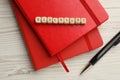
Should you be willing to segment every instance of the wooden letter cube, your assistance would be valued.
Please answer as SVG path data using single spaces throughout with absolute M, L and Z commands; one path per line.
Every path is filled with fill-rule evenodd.
M 63 24 L 64 22 L 64 18 L 61 17 L 59 18 L 58 19 L 59 24 Z
M 64 17 L 64 24 L 69 24 L 70 23 L 70 19 L 66 17 L 65 19 Z
M 75 18 L 70 18 L 70 24 L 75 24 Z
M 77 24 L 81 24 L 81 18 L 75 18 L 75 23 Z
M 48 24 L 52 24 L 53 22 L 53 18 L 52 17 L 48 17 L 47 20 Z
M 81 24 L 86 24 L 86 18 L 81 18 Z
M 42 17 L 42 23 L 47 23 L 47 17 Z
M 41 23 L 41 17 L 36 17 L 35 19 L 35 23 Z
M 53 24 L 58 24 L 58 18 L 53 18 Z

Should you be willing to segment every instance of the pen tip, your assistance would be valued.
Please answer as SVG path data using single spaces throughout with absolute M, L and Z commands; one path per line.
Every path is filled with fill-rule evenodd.
M 80 75 L 82 75 L 91 65 L 92 64 L 88 63 L 85 68 L 81 71 Z

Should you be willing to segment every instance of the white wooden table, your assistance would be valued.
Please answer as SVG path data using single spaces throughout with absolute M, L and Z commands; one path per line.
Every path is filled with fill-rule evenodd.
M 46 68 L 38 71 L 36 73 L 33 69 L 33 66 L 31 62 L 24 43 L 22 36 L 15 18 L 11 8 L 8 0 L 0 0 L 0 80 L 120 80 L 120 45 L 117 46 L 110 50 L 94 67 L 86 73 L 84 75 L 80 76 L 79 74 L 81 71 L 92 57 L 100 50 L 100 48 L 91 52 L 75 57 L 66 61 L 65 61 L 71 72 L 67 73 L 65 72 L 59 63 Z M 100 1 L 107 11 L 110 17 L 109 20 L 99 27 L 100 32 L 102 36 L 105 45 L 120 29 L 120 0 L 100 0 Z

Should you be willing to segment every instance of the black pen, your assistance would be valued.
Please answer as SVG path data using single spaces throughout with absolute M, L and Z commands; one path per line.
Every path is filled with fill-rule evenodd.
M 120 43 L 120 30 L 119 32 L 105 45 L 92 59 L 91 59 L 88 64 L 83 70 L 80 74 L 81 74 L 89 68 L 93 66 L 102 58 L 104 54 L 108 51 L 114 46 L 115 46 Z

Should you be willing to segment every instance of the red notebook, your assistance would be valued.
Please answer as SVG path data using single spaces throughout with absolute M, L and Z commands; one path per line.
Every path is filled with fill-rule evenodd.
M 32 26 L 32 25 L 28 19 L 29 18 L 24 17 L 25 15 L 19 7 L 19 5 L 17 8 L 17 6 L 14 2 L 14 0 L 12 2 L 14 6 L 15 7 L 13 7 L 17 18 L 22 32 L 27 45 L 28 49 L 30 53 L 31 58 L 33 62 L 35 69 L 36 70 L 46 67 L 59 61 L 57 57 L 55 56 L 50 57 L 49 54 L 51 52 L 47 52 L 51 50 L 48 50 L 48 46 L 45 45 L 48 43 L 44 42 L 44 39 L 41 39 L 42 35 L 39 35 L 42 33 L 38 33 L 39 31 L 37 32 L 35 28 L 37 28 L 34 26 Z M 65 49 L 61 51 L 60 50 L 60 55 L 61 55 L 63 59 L 67 59 L 76 55 L 78 55 L 84 52 L 86 52 L 96 48 L 102 45 L 102 41 L 97 29 L 96 29 L 97 24 L 98 25 L 104 21 L 107 19 L 107 14 L 104 12 L 103 12 L 97 13 L 97 11 L 94 15 L 97 14 L 103 14 L 102 13 L 106 16 L 103 18 L 102 18 L 98 15 L 97 16 L 99 19 L 99 24 L 98 23 L 96 20 L 94 23 L 91 23 L 96 25 L 96 27 L 95 25 L 92 30 L 84 29 L 90 31 L 90 32 L 85 35 L 83 35 L 85 36 L 81 35 L 82 36 L 84 37 L 80 37 L 80 35 L 78 36 L 81 38 L 77 39 L 77 37 L 74 42 L 74 43 L 70 41 L 69 46 L 68 45 L 62 49 Z M 59 30 L 62 30 L 66 28 L 70 29 L 73 30 L 71 29 L 77 30 L 73 28 L 75 28 L 79 29 L 79 27 L 86 27 L 87 23 L 85 26 L 80 26 L 82 25 L 78 26 L 74 25 L 75 26 L 60 26 L 60 27 L 64 28 Z M 54 28 L 52 25 L 48 27 L 44 25 L 44 28 L 42 28 L 43 32 L 45 27 L 45 29 L 49 29 L 48 30 L 51 28 Z M 103 9 L 100 4 L 96 6 L 99 7 Z M 57 24 L 55 28 L 60 28 L 59 27 Z M 98 1 L 95 0 L 96 3 L 99 4 Z M 99 11 L 105 11 L 100 9 L 99 9 Z M 40 25 L 36 27 L 43 27 L 42 26 L 41 26 Z M 92 15 L 88 18 L 91 18 L 91 16 L 94 16 Z M 15 0 L 15 1 L 19 1 L 20 0 Z M 80 33 L 84 33 L 82 32 L 84 31 L 80 32 Z M 49 44 L 47 45 L 52 45 L 50 44 Z M 93 7 L 92 5 L 91 8 Z M 87 7 L 86 10 L 88 9 Z M 58 42 L 59 44 L 59 39 Z M 30 2 L 29 0 L 28 2 Z M 91 22 L 93 22 L 92 20 Z M 59 46 L 58 48 L 60 48 Z
M 99 0 L 36 0 L 32 1 L 28 0 L 15 0 L 16 3 L 31 26 L 36 33 L 37 35 L 41 40 L 50 54 L 52 56 L 60 52 L 64 49 L 70 45 L 82 36 L 89 32 L 90 31 L 96 28 L 97 28 L 98 25 L 105 21 L 108 17 L 106 13 L 98 1 Z M 84 25 L 58 25 L 40 24 L 36 24 L 35 21 L 35 17 L 37 16 L 44 16 L 49 17 L 47 16 L 56 17 L 78 17 L 82 18 L 83 17 L 87 19 L 87 23 Z

